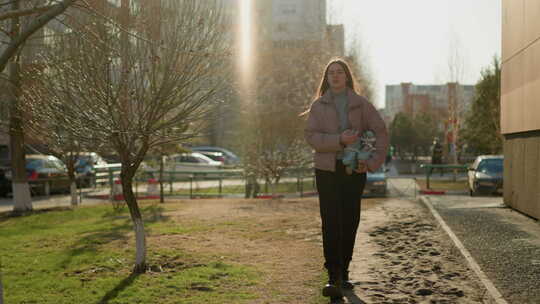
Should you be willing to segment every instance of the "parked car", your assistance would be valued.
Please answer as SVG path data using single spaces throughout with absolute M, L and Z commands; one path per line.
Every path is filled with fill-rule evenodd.
M 199 146 L 191 148 L 192 151 L 197 152 L 204 152 L 202 151 L 211 152 L 219 152 L 223 153 L 224 160 L 224 164 L 227 165 L 237 165 L 241 162 L 240 161 L 239 157 L 234 153 L 224 148 L 211 146 Z
M 488 194 L 501 194 L 503 187 L 503 168 L 504 156 L 500 155 L 482 155 L 477 157 L 473 163 L 468 169 L 468 184 L 470 196 L 482 193 Z
M 8 171 L 11 164 L 9 148 L 8 144 L 0 144 L 0 198 L 5 196 L 12 191 L 11 180 L 8 180 L 5 176 L 5 172 Z
M 107 165 L 107 163 L 101 156 L 94 152 L 80 152 L 75 164 L 75 171 L 77 178 L 77 182 L 79 186 L 88 187 L 95 185 L 96 181 L 96 167 L 102 167 Z
M 366 182 L 364 189 L 363 196 L 371 195 L 374 196 L 386 196 L 387 192 L 387 179 L 386 174 L 387 170 L 383 165 L 378 171 L 372 172 L 368 172 Z
M 5 144 L 0 144 L 0 167 L 4 168 L 5 167 L 9 167 L 11 162 L 10 157 L 9 146 Z
M 225 165 L 226 161 L 226 157 L 224 153 L 222 152 L 201 151 L 200 151 L 197 151 L 197 153 L 200 153 L 215 161 L 218 161 L 222 163 L 222 165 Z
M 167 157 L 164 166 L 164 172 L 165 170 L 164 178 L 167 179 L 171 176 L 167 171 L 182 172 L 206 172 L 220 170 L 223 166 L 222 162 L 215 161 L 200 153 L 196 152 L 192 152 L 190 153 L 186 153 L 174 154 Z M 158 169 L 155 165 L 150 167 L 147 164 L 145 170 L 153 173 L 154 177 L 157 177 Z M 175 173 L 175 178 L 187 178 L 189 173 Z
M 8 193 L 12 192 L 12 189 L 11 180 L 6 178 L 5 173 L 9 168 L 5 167 L 1 167 L 3 168 L 0 168 L 0 197 L 4 197 L 8 195 Z
M 70 192 L 70 183 L 66 167 L 62 161 L 54 156 L 48 155 L 31 154 L 26 156 L 26 167 L 27 177 L 30 188 L 32 194 L 45 194 L 55 192 Z M 3 172 L 7 181 L 11 184 L 12 174 L 11 168 Z
M 169 156 L 165 165 L 167 170 L 180 171 L 204 171 L 217 170 L 221 168 L 223 162 L 215 161 L 208 157 L 200 153 L 196 152 L 192 152 L 190 153 L 186 153 L 176 154 Z

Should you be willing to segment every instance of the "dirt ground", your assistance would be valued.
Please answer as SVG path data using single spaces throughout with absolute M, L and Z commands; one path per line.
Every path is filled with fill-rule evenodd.
M 169 247 L 204 253 L 212 252 L 216 257 L 223 256 L 230 262 L 253 266 L 260 273 L 262 284 L 245 287 L 259 296 L 250 303 L 328 303 L 319 296 L 324 277 L 319 211 L 317 198 L 253 200 L 225 199 L 176 201 L 183 206 L 178 210 L 165 212 L 165 215 L 180 223 L 200 222 L 217 226 L 202 233 L 150 236 L 148 240 L 149 244 L 166 242 Z M 362 203 L 362 213 L 355 254 L 351 268 L 351 276 L 356 285 L 353 293 L 348 293 L 344 303 L 481 303 L 485 292 L 476 282 L 475 276 L 465 265 L 461 256 L 451 245 L 451 241 L 423 207 L 414 202 L 392 199 L 364 199 Z
M 320 295 L 319 287 L 322 281 L 323 264 L 320 230 L 320 224 L 317 201 L 313 199 L 283 200 L 248 200 L 217 199 L 213 200 L 187 200 L 179 202 L 184 207 L 177 211 L 169 212 L 163 214 L 180 223 L 201 222 L 205 225 L 216 225 L 215 229 L 201 233 L 149 237 L 149 243 L 157 243 L 166 242 L 171 247 L 198 253 L 211 253 L 217 257 L 224 257 L 227 263 L 231 262 L 251 266 L 259 271 L 262 284 L 255 286 L 246 286 L 250 291 L 258 295 L 257 299 L 249 303 L 316 303 Z

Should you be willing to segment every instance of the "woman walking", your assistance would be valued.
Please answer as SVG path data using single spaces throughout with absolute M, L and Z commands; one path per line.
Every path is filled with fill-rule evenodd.
M 388 137 L 385 125 L 378 112 L 373 105 L 355 91 L 355 80 L 347 63 L 339 58 L 329 62 L 325 69 L 314 101 L 309 109 L 305 137 L 307 142 L 315 151 L 314 158 L 316 181 L 319 197 L 325 263 L 324 265 L 328 272 L 328 283 L 323 289 L 323 295 L 334 301 L 343 298 L 342 289 L 352 289 L 353 285 L 349 280 L 349 267 L 352 257 L 357 230 L 360 218 L 360 202 L 366 179 L 366 171 L 374 172 L 384 163 L 388 144 Z M 359 160 L 357 168 L 350 175 L 343 164 L 342 160 L 345 147 L 355 144 L 367 129 L 375 134 L 375 150 L 367 160 Z

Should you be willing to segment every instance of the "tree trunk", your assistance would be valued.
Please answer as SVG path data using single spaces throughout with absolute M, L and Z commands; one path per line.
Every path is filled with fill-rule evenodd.
M 2 269 L 1 260 L 0 263 L 0 304 L 3 304 L 4 303 L 3 298 L 3 293 L 2 276 Z
M 71 201 L 71 206 L 74 207 L 78 206 L 79 202 L 77 192 L 77 186 L 75 181 L 71 181 L 70 187 Z
M 10 94 L 11 99 L 10 106 L 10 124 L 9 128 L 12 172 L 12 188 L 15 212 L 23 212 L 32 210 L 32 203 L 30 195 L 30 191 L 27 179 L 24 145 L 24 136 L 22 124 L 22 114 L 18 104 L 20 93 L 20 65 L 18 56 L 14 56 L 9 64 Z M 17 39 L 20 32 L 20 27 L 19 18 L 13 18 L 11 25 L 11 40 Z M 17 10 L 20 8 L 19 0 L 12 2 L 11 10 Z
M 272 195 L 273 199 L 274 198 L 276 197 L 277 185 L 275 178 L 274 180 L 270 179 L 270 191 Z
M 74 160 L 71 156 L 66 162 L 67 164 L 68 174 L 70 182 L 70 186 L 71 204 L 72 207 L 76 207 L 79 203 L 77 193 L 76 177 L 75 176 Z
M 146 264 L 146 243 L 143 220 L 138 205 L 137 200 L 132 188 L 132 182 L 135 172 L 129 168 L 129 164 L 122 164 L 121 180 L 124 198 L 128 206 L 134 227 L 136 242 L 136 247 L 135 266 L 133 270 L 134 273 L 142 273 L 146 272 L 147 265 Z
M 164 189 L 163 180 L 164 162 L 164 155 L 160 155 L 160 163 L 159 176 L 160 194 L 160 203 L 164 203 Z

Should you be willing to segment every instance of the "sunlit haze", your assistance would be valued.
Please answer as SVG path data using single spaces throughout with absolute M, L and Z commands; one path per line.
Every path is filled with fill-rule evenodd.
M 242 72 L 242 77 L 244 78 L 249 77 L 248 72 L 250 68 L 252 55 L 252 45 L 251 32 L 252 34 L 251 26 L 252 28 L 251 19 L 251 0 L 240 0 L 240 20 L 241 18 L 240 26 L 241 40 L 240 61 Z

